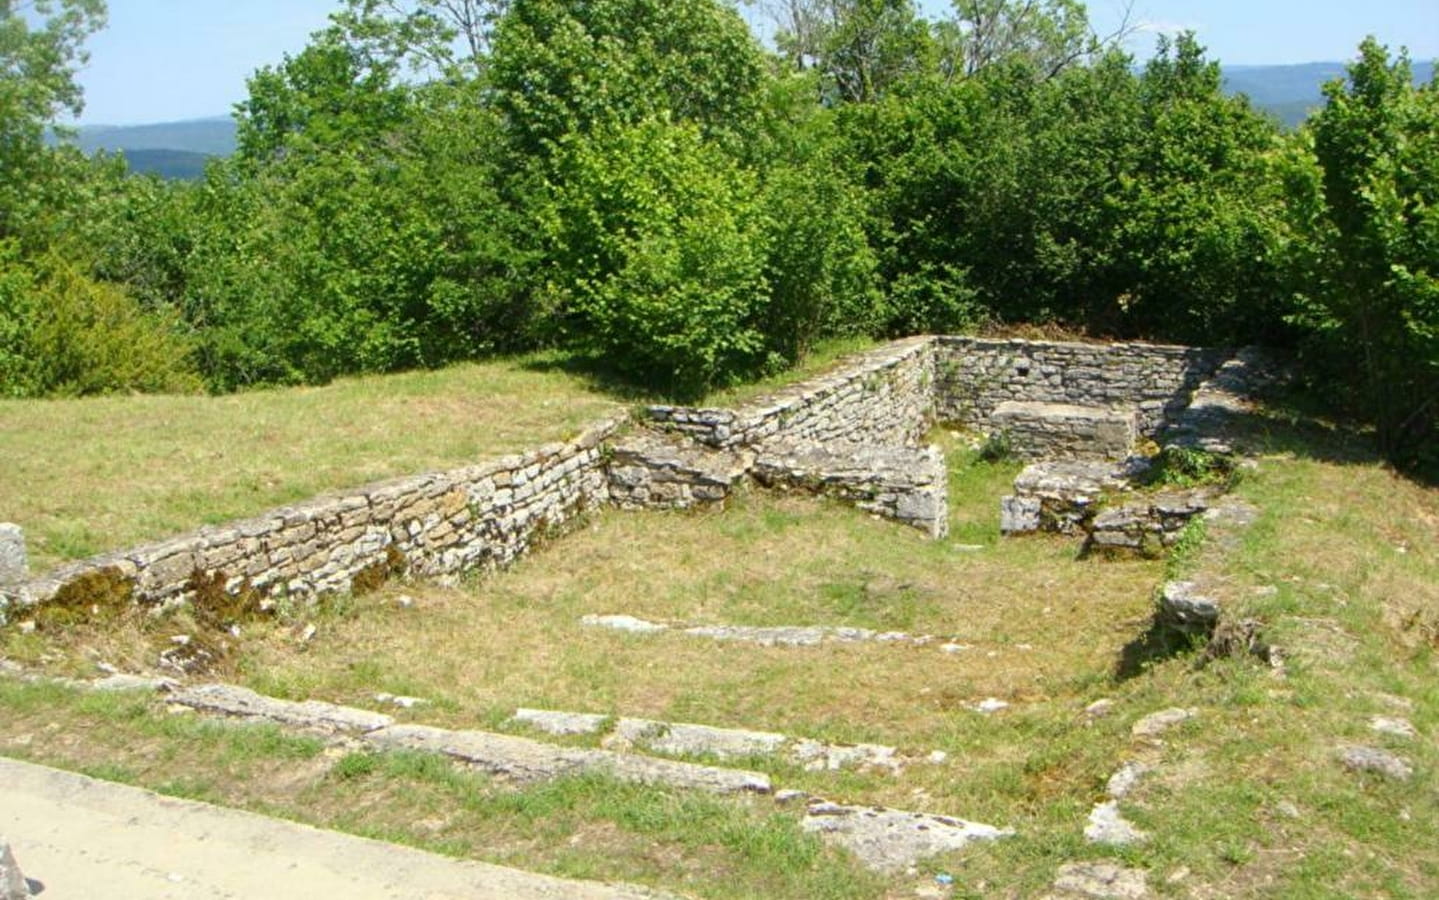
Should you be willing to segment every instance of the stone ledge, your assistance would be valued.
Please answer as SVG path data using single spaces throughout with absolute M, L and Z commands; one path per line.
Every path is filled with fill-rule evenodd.
M 781 490 L 800 489 L 853 502 L 859 508 L 925 531 L 933 539 L 943 538 L 948 532 L 947 471 L 942 452 L 937 447 L 917 448 L 848 445 L 835 448 L 809 443 L 775 447 L 759 454 L 754 467 L 755 478 L 763 485 Z
M 623 509 L 656 508 L 687 508 L 698 505 L 724 502 L 745 478 L 754 461 L 754 455 L 751 451 L 714 449 L 699 443 L 645 429 L 615 441 L 607 467 L 611 501 Z
M 1027 401 L 1006 401 L 996 407 L 991 417 L 991 427 L 1008 438 L 1012 452 L 1027 458 L 1122 459 L 1129 455 L 1137 437 L 1134 411 L 1113 408 Z

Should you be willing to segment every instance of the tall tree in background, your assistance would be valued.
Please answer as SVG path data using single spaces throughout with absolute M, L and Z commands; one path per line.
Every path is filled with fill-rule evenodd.
M 1307 214 L 1308 239 L 1299 246 L 1314 248 L 1303 274 L 1307 287 L 1299 302 L 1297 320 L 1312 330 L 1338 378 L 1354 386 L 1348 405 L 1373 418 L 1382 450 L 1397 462 L 1439 463 L 1435 442 L 1439 419 L 1439 83 L 1415 88 L 1407 56 L 1390 61 L 1387 49 L 1370 37 L 1360 47 L 1360 58 L 1349 68 L 1348 79 L 1326 85 L 1327 105 L 1310 120 L 1318 178 L 1308 180 L 1311 191 L 1294 190 L 1293 207 Z
M 105 0 L 0 0 L 0 174 L 0 238 L 14 235 L 28 219 L 41 211 L 44 205 L 46 154 L 44 148 L 45 129 L 62 113 L 78 114 L 83 106 L 81 90 L 74 77 L 75 69 L 86 61 L 83 41 L 104 25 L 106 14 Z

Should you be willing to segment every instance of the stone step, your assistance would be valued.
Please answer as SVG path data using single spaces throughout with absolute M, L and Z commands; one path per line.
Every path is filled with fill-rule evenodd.
M 469 730 L 450 730 L 428 726 L 396 724 L 392 716 L 315 701 L 296 702 L 267 697 L 247 689 L 226 685 L 213 684 L 172 689 L 170 702 L 209 713 L 275 723 L 294 728 L 356 736 L 375 747 L 388 750 L 410 750 L 439 753 L 495 775 L 530 781 L 576 774 L 603 773 L 624 781 L 722 793 L 772 793 L 770 779 L 761 773 L 674 761 L 604 750 L 562 747 L 522 737 Z
M 932 539 L 942 539 L 948 533 L 948 472 L 944 456 L 938 447 L 913 448 L 900 446 L 845 444 L 827 444 L 816 442 L 774 443 L 758 456 L 754 469 L 755 480 L 768 487 L 781 490 L 804 490 L 849 502 L 863 510 L 922 530 Z
M 615 718 L 604 715 L 520 708 L 511 720 L 553 735 L 598 734 L 609 730 L 602 744 L 607 748 L 621 750 L 637 748 L 647 752 L 671 755 L 709 755 L 722 760 L 772 755 L 781 757 L 810 771 L 834 771 L 848 768 L 871 769 L 897 774 L 908 764 L 914 762 L 942 763 L 947 757 L 941 750 L 919 757 L 902 754 L 893 747 L 875 744 L 833 744 L 805 738 L 795 738 L 780 733 L 623 717 Z

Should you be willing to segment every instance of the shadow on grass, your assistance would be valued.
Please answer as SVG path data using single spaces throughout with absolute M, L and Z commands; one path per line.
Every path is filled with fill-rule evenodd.
M 693 402 L 703 396 L 675 390 L 670 386 L 638 380 L 616 368 L 600 356 L 557 350 L 534 355 L 520 363 L 525 370 L 543 373 L 560 372 L 581 381 L 591 390 L 628 403 L 661 404 L 677 404 Z
M 1123 682 L 1143 674 L 1152 666 L 1195 650 L 1205 642 L 1206 637 L 1179 629 L 1155 615 L 1151 619 L 1148 629 L 1123 647 L 1116 662 L 1113 675 L 1116 682 Z
M 1292 387 L 1273 392 L 1262 398 L 1262 405 L 1256 412 L 1234 416 L 1227 429 L 1237 445 L 1247 451 L 1264 454 L 1287 454 L 1299 458 L 1344 465 L 1383 465 L 1399 476 L 1425 487 L 1439 486 L 1439 460 L 1418 460 L 1407 466 L 1396 466 L 1378 451 L 1373 427 L 1363 422 L 1336 418 L 1331 411 L 1332 403 L 1308 390 Z

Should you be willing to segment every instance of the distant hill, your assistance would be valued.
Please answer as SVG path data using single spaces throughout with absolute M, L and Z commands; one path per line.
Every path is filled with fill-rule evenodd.
M 79 127 L 70 141 L 87 154 L 98 152 L 123 153 L 133 171 L 174 179 L 195 179 L 202 176 L 206 159 L 231 155 L 236 147 L 236 127 L 233 118 L 222 116 L 194 120 L 129 126 L 92 125 Z M 51 135 L 50 141 L 55 144 L 59 140 Z
M 198 180 L 203 176 L 206 163 L 211 159 L 212 155 L 179 150 L 157 149 L 137 149 L 118 151 L 124 155 L 131 171 L 138 173 L 156 175 L 166 179 L 181 180 Z
M 1346 64 L 1338 62 L 1321 62 L 1305 64 L 1276 66 L 1223 66 L 1224 87 L 1230 93 L 1247 95 L 1257 108 L 1273 115 L 1287 126 L 1294 127 L 1303 122 L 1310 112 L 1323 104 L 1322 86 L 1327 82 L 1346 75 Z M 1413 63 L 1415 83 L 1428 83 L 1434 76 L 1433 61 Z
M 236 126 L 234 120 L 228 116 L 183 121 L 127 126 L 92 125 L 79 128 L 75 142 L 84 152 L 131 150 L 174 150 L 213 156 L 227 156 L 234 152 L 236 145 Z

